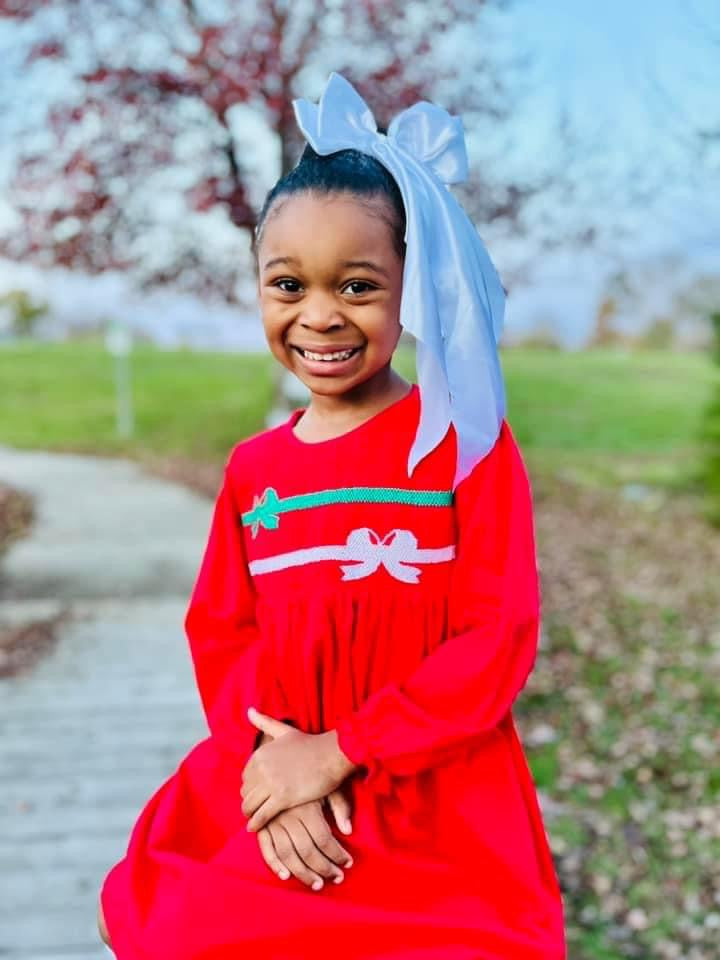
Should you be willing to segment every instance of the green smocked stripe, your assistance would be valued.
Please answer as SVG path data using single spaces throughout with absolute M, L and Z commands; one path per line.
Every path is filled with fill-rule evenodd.
M 252 527 L 252 536 L 256 536 L 260 525 L 266 529 L 277 529 L 279 525 L 279 516 L 284 513 L 328 505 L 344 503 L 392 503 L 422 506 L 448 506 L 453 504 L 453 491 L 416 490 L 388 487 L 351 487 L 334 489 L 280 498 L 274 488 L 268 486 L 260 498 L 256 496 L 252 509 L 242 514 L 243 525 Z

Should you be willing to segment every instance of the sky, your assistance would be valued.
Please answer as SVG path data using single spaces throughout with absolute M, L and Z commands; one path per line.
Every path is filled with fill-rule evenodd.
M 566 205 L 570 220 L 580 214 L 598 227 L 601 235 L 597 250 L 562 249 L 547 257 L 537 254 L 533 283 L 508 303 L 508 318 L 523 327 L 531 317 L 561 311 L 577 317 L 593 313 L 608 272 L 621 267 L 633 272 L 635 264 L 656 258 L 660 264 L 657 275 L 648 279 L 656 288 L 638 308 L 638 315 L 660 312 L 676 284 L 686 283 L 693 270 L 720 275 L 720 4 L 717 0 L 605 0 L 601 4 L 580 0 L 527 0 L 516 4 L 509 21 L 513 47 L 532 56 L 526 77 L 532 89 L 515 118 L 518 153 L 547 157 L 554 151 L 555 119 L 564 111 L 583 167 L 578 195 Z M 692 129 L 713 120 L 718 134 L 717 147 L 707 164 L 699 164 Z M 682 268 L 667 270 L 661 258 L 684 261 Z M 569 339 L 578 343 L 584 331 L 568 329 Z M 496 249 L 499 259 L 507 252 L 501 243 Z M 632 191 L 641 188 L 642 196 L 633 200 Z
M 511 53 L 529 55 L 510 122 L 502 134 L 507 144 L 503 159 L 509 169 L 527 173 L 536 158 L 542 166 L 577 164 L 577 192 L 574 197 L 540 196 L 536 203 L 551 205 L 550 213 L 571 222 L 582 220 L 595 224 L 600 235 L 597 250 L 562 249 L 549 255 L 533 251 L 534 236 L 522 238 L 488 232 L 488 246 L 500 264 L 528 260 L 536 286 L 536 308 L 541 312 L 552 307 L 541 302 L 546 290 L 557 301 L 559 291 L 578 312 L 597 295 L 605 267 L 671 254 L 685 258 L 701 270 L 720 271 L 720 0 L 602 0 L 515 0 L 507 14 L 496 19 L 498 41 Z M 713 160 L 698 164 L 691 129 L 714 120 L 719 137 Z M 0 106 L 7 112 L 2 125 L 7 134 L 13 127 L 13 116 L 38 106 L 7 95 L 7 85 Z M 575 148 L 568 159 L 557 133 L 558 118 L 565 115 Z M 10 29 L 0 21 L 0 53 L 9 51 Z M 0 178 L 11 148 L 6 138 L 0 147 Z
M 720 242 L 720 208 L 718 182 L 720 175 L 720 4 L 715 0 L 604 0 L 600 3 L 577 0 L 523 0 L 510 18 L 518 49 L 526 48 L 534 60 L 528 72 L 535 92 L 516 121 L 522 129 L 521 150 L 552 149 L 552 119 L 565 109 L 581 155 L 588 161 L 595 155 L 600 177 L 587 176 L 586 203 L 592 208 L 594 199 L 613 217 L 624 204 L 623 184 L 626 177 L 646 178 L 653 195 L 646 209 L 655 228 L 651 233 L 637 212 L 632 247 L 651 250 L 657 244 L 700 246 L 707 242 Z M 692 161 L 691 128 L 714 116 L 719 141 L 713 170 L 702 170 Z M 693 222 L 701 210 L 708 227 L 706 231 Z M 606 179 L 613 193 L 607 195 L 603 186 Z M 707 34 L 714 25 L 714 41 Z

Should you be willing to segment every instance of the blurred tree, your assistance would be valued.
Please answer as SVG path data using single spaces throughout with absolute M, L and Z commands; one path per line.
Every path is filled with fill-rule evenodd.
M 44 302 L 35 302 L 25 290 L 10 290 L 0 297 L 0 310 L 8 311 L 10 318 L 10 332 L 19 337 L 31 337 L 35 331 L 37 322 L 48 313 L 48 304 Z
M 676 331 L 680 334 L 681 340 L 684 344 L 705 349 L 709 347 L 712 341 L 712 324 L 707 323 L 708 316 L 712 315 L 714 306 L 720 302 L 720 273 L 701 270 L 692 275 L 680 288 L 672 305 L 673 315 L 676 319 Z
M 664 316 L 655 316 L 648 325 L 634 340 L 634 345 L 641 349 L 656 350 L 670 350 L 676 346 L 676 334 L 675 323 L 672 317 Z
M 512 341 L 511 346 L 524 349 L 561 351 L 563 349 L 563 345 L 555 329 L 541 320 L 537 325 L 530 333 L 517 337 Z
M 622 342 L 623 338 L 617 328 L 616 323 L 618 316 L 626 306 L 633 296 L 633 278 L 625 268 L 619 268 L 608 277 L 605 286 L 605 291 L 596 309 L 594 326 L 589 334 L 587 344 L 588 348 L 603 348 L 617 346 Z
M 594 328 L 588 339 L 587 345 L 588 349 L 599 348 L 605 348 L 620 345 L 623 341 L 623 337 L 615 327 L 614 323 L 618 310 L 617 300 L 611 296 L 606 296 L 597 307 Z
M 258 200 L 279 173 L 291 168 L 299 148 L 291 100 L 317 90 L 331 68 L 348 75 L 371 105 L 380 124 L 419 98 L 436 99 L 474 124 L 482 116 L 500 124 L 509 110 L 508 68 L 496 69 L 498 54 L 492 43 L 492 14 L 506 6 L 509 0 L 440 0 L 432 4 L 394 0 L 270 0 L 266 3 L 189 0 L 120 0 L 112 3 L 101 0 L 8 0 L 0 3 L 0 17 L 26 20 L 27 68 L 63 64 L 71 81 L 60 87 L 40 122 L 46 135 L 27 129 L 9 196 L 19 222 L 0 242 L 0 253 L 9 258 L 60 264 L 92 272 L 113 268 L 134 271 L 142 285 L 165 283 L 235 298 L 239 256 L 218 257 L 203 240 L 196 214 L 209 214 L 215 227 L 251 229 Z M 469 193 L 483 222 L 516 219 L 535 187 L 506 183 L 483 189 L 477 182 Z M 264 132 L 277 136 L 277 164 L 267 163 L 254 180 L 250 172 L 256 147 Z
M 705 412 L 702 430 L 702 436 L 704 447 L 703 480 L 706 494 L 707 514 L 713 524 L 720 527 L 720 375 L 715 383 L 713 396 Z M 710 320 L 713 332 L 713 358 L 720 374 L 720 310 L 711 315 Z

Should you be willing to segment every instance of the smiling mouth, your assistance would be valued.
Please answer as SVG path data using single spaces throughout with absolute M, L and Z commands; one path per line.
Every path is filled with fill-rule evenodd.
M 312 351 L 292 344 L 292 349 L 296 350 L 304 358 L 312 361 L 335 362 L 347 360 L 363 348 L 360 346 L 331 352 L 327 351 L 319 352 Z

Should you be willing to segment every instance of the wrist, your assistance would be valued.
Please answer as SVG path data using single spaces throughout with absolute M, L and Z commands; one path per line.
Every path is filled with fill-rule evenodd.
M 337 731 L 334 729 L 321 735 L 327 739 L 329 757 L 328 762 L 329 770 L 331 777 L 339 783 L 346 779 L 346 778 L 357 769 L 357 765 L 343 752 L 339 744 Z

